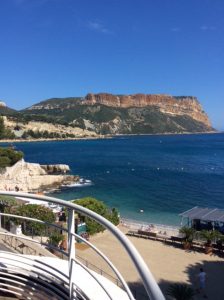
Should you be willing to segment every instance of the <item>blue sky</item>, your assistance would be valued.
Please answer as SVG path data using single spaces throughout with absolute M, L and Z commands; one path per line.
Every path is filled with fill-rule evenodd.
M 40 0 L 0 0 L 0 99 L 6 102 L 8 106 L 18 109 L 22 109 L 42 100 L 53 97 L 83 96 L 90 92 L 105 92 L 121 94 L 142 93 L 164 93 L 174 95 L 196 95 L 211 119 L 214 126 L 219 129 L 224 129 L 224 0 L 218 0 Z

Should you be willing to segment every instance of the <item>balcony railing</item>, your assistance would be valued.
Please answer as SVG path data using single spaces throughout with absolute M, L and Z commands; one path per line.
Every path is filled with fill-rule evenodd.
M 102 251 L 81 236 L 75 233 L 75 212 L 88 217 L 101 224 L 113 234 L 123 247 L 131 259 L 143 283 L 149 299 L 161 300 L 165 299 L 153 276 L 142 258 L 136 249 L 125 235 L 115 226 L 103 217 L 92 211 L 79 205 L 56 198 L 25 193 L 0 191 L 0 195 L 9 195 L 18 198 L 32 199 L 39 200 L 58 205 L 68 210 L 68 217 L 67 228 L 63 228 L 57 224 L 53 224 L 29 217 L 3 213 L 0 213 L 1 217 L 32 221 L 45 225 L 58 230 L 64 230 L 68 237 L 68 250 L 66 251 L 47 243 L 22 235 L 18 236 L 9 232 L 1 231 L 0 234 L 5 237 L 5 241 L 9 244 L 11 239 L 11 244 L 20 243 L 19 245 L 29 243 L 38 244 L 54 250 L 61 254 L 67 261 L 63 261 L 63 265 L 67 264 L 67 270 L 61 270 L 59 258 L 49 258 L 30 255 L 24 255 L 16 253 L 9 253 L 1 251 L 0 255 L 2 264 L 0 266 L 0 279 L 4 277 L 4 283 L 1 279 L 0 286 L 0 291 L 9 291 L 15 295 L 26 295 L 28 299 L 32 299 L 32 289 L 40 287 L 43 293 L 49 293 L 49 299 L 81 299 L 89 300 L 88 291 L 88 283 L 84 288 L 79 282 L 76 274 L 88 274 L 88 278 L 95 282 L 96 289 L 100 290 L 104 295 L 102 299 L 118 299 L 113 294 L 113 285 L 118 289 L 121 289 L 98 274 L 89 269 L 78 257 L 75 252 L 75 243 L 78 239 L 89 246 L 98 255 L 104 260 L 116 276 L 120 286 L 122 286 L 123 297 L 119 299 L 135 299 L 128 285 L 120 272 Z M 30 254 L 34 253 L 34 247 L 30 246 L 31 251 Z M 39 299 L 43 299 L 42 295 Z M 55 266 L 58 262 L 58 267 Z

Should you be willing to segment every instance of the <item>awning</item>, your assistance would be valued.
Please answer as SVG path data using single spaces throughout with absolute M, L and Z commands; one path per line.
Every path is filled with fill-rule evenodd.
M 180 214 L 179 215 L 185 218 L 188 218 L 192 220 L 195 219 L 206 221 L 223 222 L 224 222 L 224 209 L 212 208 L 207 208 L 197 207 L 197 206 Z

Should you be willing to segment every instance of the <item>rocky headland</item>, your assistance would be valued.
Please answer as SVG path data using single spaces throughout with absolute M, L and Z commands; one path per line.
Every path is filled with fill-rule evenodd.
M 143 94 L 121 95 L 115 95 L 107 93 L 100 93 L 96 94 L 90 93 L 84 97 L 54 98 L 42 101 L 27 108 L 21 111 L 17 111 L 10 109 L 3 105 L 0 109 L 0 113 L 4 118 L 4 122 L 6 129 L 12 132 L 16 138 L 27 139 L 27 140 L 36 139 L 87 138 L 97 138 L 111 135 L 130 134 L 173 134 L 192 133 L 215 132 L 208 117 L 197 98 L 193 96 L 174 96 L 163 94 Z
M 26 162 L 22 159 L 12 166 L 4 169 L 0 175 L 0 190 L 18 191 L 29 192 L 37 192 L 44 191 L 50 189 L 55 189 L 60 188 L 61 185 L 68 185 L 79 181 L 79 176 L 65 174 L 70 170 L 68 165 L 41 165 L 37 163 L 30 163 Z
M 88 105 L 100 104 L 112 107 L 120 107 L 124 108 L 137 107 L 142 107 L 153 106 L 158 107 L 161 112 L 172 115 L 187 115 L 198 121 L 203 123 L 209 127 L 211 127 L 210 121 L 207 115 L 203 110 L 201 105 L 196 97 L 188 96 L 175 97 L 173 96 L 161 94 L 157 95 L 147 94 L 120 95 L 115 95 L 104 93 L 97 94 L 87 94 L 83 103 L 83 104 Z

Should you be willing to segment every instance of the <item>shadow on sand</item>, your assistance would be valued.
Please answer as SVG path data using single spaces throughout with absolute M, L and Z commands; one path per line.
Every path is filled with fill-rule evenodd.
M 224 300 L 224 261 L 202 261 L 202 263 L 198 263 L 187 266 L 185 271 L 188 275 L 189 281 L 186 283 L 193 288 L 195 292 L 198 290 L 199 286 L 198 274 L 201 268 L 203 268 L 207 276 L 205 292 L 208 299 L 213 300 Z M 137 300 L 144 300 L 149 299 L 145 291 L 143 284 L 139 281 L 140 282 L 129 282 L 129 286 Z M 174 282 L 162 280 L 158 283 L 166 299 L 173 299 L 166 295 L 168 287 L 172 284 L 178 282 Z M 196 293 L 193 300 L 200 300 L 205 299 L 202 294 Z M 182 281 L 178 283 L 183 283 Z

